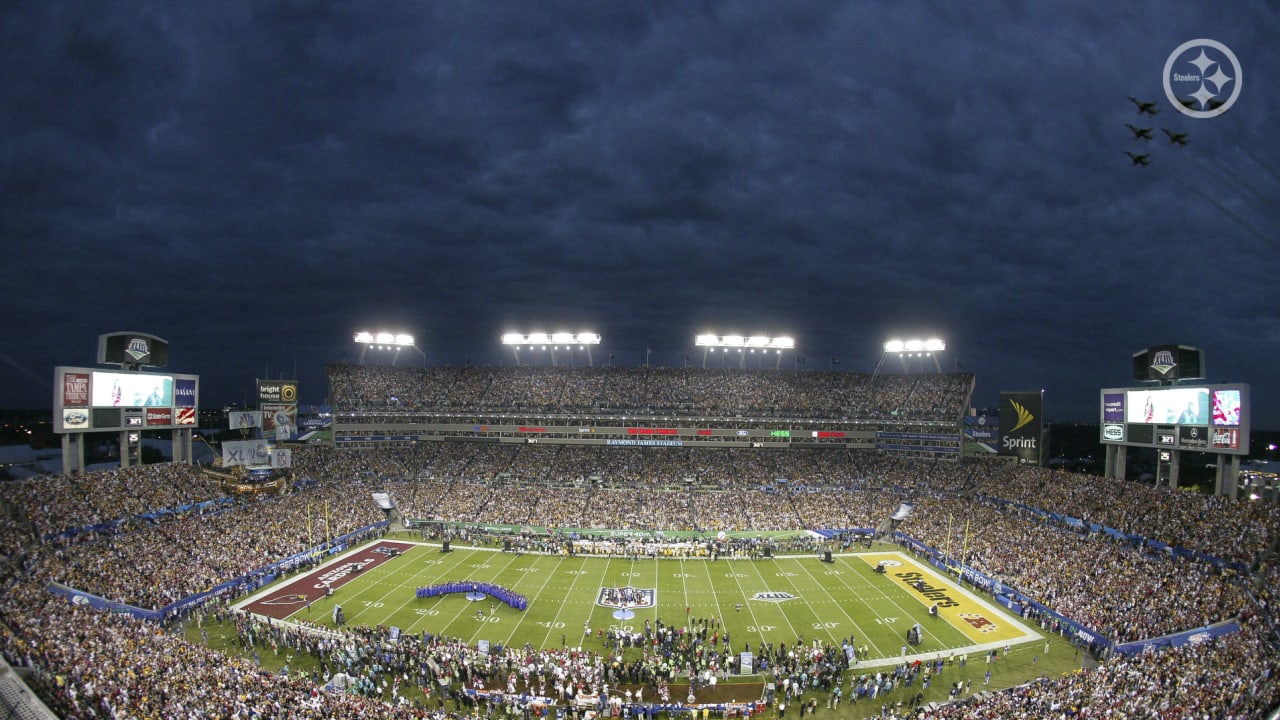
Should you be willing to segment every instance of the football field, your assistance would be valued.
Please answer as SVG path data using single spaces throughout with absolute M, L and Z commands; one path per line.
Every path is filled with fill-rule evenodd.
M 667 559 L 525 554 L 489 548 L 457 548 L 445 554 L 437 544 L 385 539 L 342 554 L 318 569 L 277 582 L 239 604 L 250 611 L 280 619 L 303 619 L 322 626 L 333 626 L 334 605 L 341 606 L 347 624 L 389 626 L 411 636 L 426 633 L 462 639 L 471 645 L 552 647 L 581 646 L 589 650 L 604 649 L 607 630 L 642 632 L 646 622 L 686 627 L 713 620 L 722 638 L 727 632 L 733 652 L 758 651 L 762 645 L 826 643 L 868 648 L 858 667 L 892 665 L 906 658 L 968 653 L 1042 640 L 1041 633 L 977 594 L 958 586 L 931 566 L 887 544 L 865 553 L 835 555 L 829 564 L 813 556 L 786 556 L 769 559 Z M 489 596 L 474 601 L 463 591 L 418 599 L 415 589 L 445 583 L 468 591 L 472 584 L 493 584 L 525 597 L 528 608 L 521 612 Z M 918 622 L 923 633 L 920 644 L 907 645 L 906 632 Z M 886 572 L 873 571 L 882 562 Z

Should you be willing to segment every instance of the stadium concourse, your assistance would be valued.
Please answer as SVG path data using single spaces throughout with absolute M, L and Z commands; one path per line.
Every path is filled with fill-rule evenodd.
M 1272 612 L 1280 577 L 1271 559 L 1280 540 L 1280 512 L 1268 505 L 971 458 L 943 461 L 842 448 L 791 449 L 632 447 L 426 442 L 358 450 L 323 444 L 299 446 L 294 453 L 295 485 L 282 496 L 228 499 L 197 468 L 169 463 L 73 476 L 49 476 L 4 483 L 0 529 L 5 550 L 0 608 L 0 650 L 57 715 L 70 718 L 455 718 L 508 715 L 509 706 L 469 704 L 462 688 L 481 679 L 491 688 L 506 686 L 507 672 L 447 637 L 389 651 L 385 629 L 352 627 L 328 634 L 264 623 L 231 609 L 230 602 L 258 588 L 269 575 L 309 569 L 311 544 L 376 526 L 385 516 L 370 500 L 370 492 L 390 492 L 404 516 L 470 523 L 652 530 L 815 530 L 879 525 L 903 501 L 917 505 L 898 530 L 922 546 L 948 547 L 955 517 L 967 520 L 964 563 L 1114 643 L 1148 640 L 1234 618 L 1240 631 L 1134 655 L 1102 652 L 1098 667 L 997 692 L 970 692 L 938 708 L 882 708 L 876 701 L 848 706 L 832 717 L 994 718 L 1264 718 L 1280 703 L 1278 628 Z M 330 369 L 336 408 L 520 407 L 553 416 L 571 407 L 678 408 L 689 412 L 815 415 L 855 408 L 860 418 L 959 420 L 972 378 L 950 375 L 881 379 L 830 373 L 708 373 L 646 370 L 401 369 L 336 366 Z M 600 690 L 619 672 L 606 651 L 508 647 L 502 665 L 540 668 L 545 685 Z M 780 664 L 776 672 L 800 697 L 825 705 L 841 672 L 845 691 L 866 693 L 910 669 L 861 678 L 827 656 Z M 165 617 L 154 623 L 72 602 L 48 589 L 54 583 Z M 229 658 L 184 637 L 186 624 L 236 636 L 244 653 Z M 318 661 L 309 673 L 268 673 L 252 658 L 274 652 L 306 654 Z M 404 687 L 435 688 L 429 702 L 399 691 Z M 217 586 L 225 589 L 197 604 L 182 600 Z M 830 542 L 813 539 L 798 549 L 814 553 Z M 1066 627 L 1045 616 L 1041 627 L 1067 633 Z

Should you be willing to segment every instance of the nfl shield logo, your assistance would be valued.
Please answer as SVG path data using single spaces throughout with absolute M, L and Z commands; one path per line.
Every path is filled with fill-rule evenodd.
M 612 608 L 646 608 L 654 606 L 656 593 L 654 588 L 635 588 L 627 586 L 624 587 L 610 587 L 600 588 L 596 605 Z

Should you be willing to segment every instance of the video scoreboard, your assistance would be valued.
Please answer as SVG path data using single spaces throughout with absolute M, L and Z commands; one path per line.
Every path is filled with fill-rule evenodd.
M 55 433 L 66 433 L 155 430 L 193 428 L 197 425 L 198 376 L 182 374 L 110 371 L 98 369 L 60 366 L 55 368 L 53 408 Z
M 1248 454 L 1250 425 L 1248 384 L 1206 384 L 1153 387 L 1102 389 L 1100 395 L 1100 441 L 1104 444 L 1242 455 Z

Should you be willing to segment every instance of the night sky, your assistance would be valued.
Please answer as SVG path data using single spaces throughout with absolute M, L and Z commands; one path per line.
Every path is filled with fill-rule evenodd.
M 170 371 L 200 374 L 202 407 L 251 398 L 254 378 L 298 376 L 303 403 L 325 400 L 324 364 L 358 358 L 353 331 L 385 329 L 414 333 L 430 364 L 511 364 L 497 341 L 507 331 L 593 330 L 605 336 L 594 357 L 621 364 L 701 362 L 692 340 L 697 333 L 794 335 L 807 368 L 871 372 L 890 336 L 939 335 L 949 343 L 940 365 L 977 373 L 976 406 L 994 406 L 999 391 L 1044 389 L 1049 420 L 1096 420 L 1100 387 L 1130 384 L 1130 357 L 1151 344 L 1182 343 L 1205 349 L 1209 382 L 1251 382 L 1256 427 L 1280 428 L 1280 41 L 1280 8 L 1264 0 L 1106 3 L 970 2 L 200 2 L 28 0 L 6 2 L 0 13 L 0 275 L 7 330 L 0 344 L 0 408 L 49 406 L 54 365 L 93 365 L 98 334 L 120 330 L 146 331 L 171 341 Z M 1219 101 L 1242 89 L 1229 111 L 1207 119 L 1181 114 L 1164 93 L 1165 62 L 1184 41 L 1214 39 L 1235 53 L 1243 76 L 1222 83 Z M 1155 103 L 1158 115 L 1141 115 L 1129 96 Z M 1125 124 L 1152 129 L 1153 140 L 1140 140 Z M 1186 146 L 1173 144 L 1164 130 L 1188 134 Z

